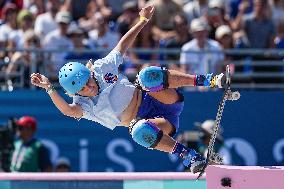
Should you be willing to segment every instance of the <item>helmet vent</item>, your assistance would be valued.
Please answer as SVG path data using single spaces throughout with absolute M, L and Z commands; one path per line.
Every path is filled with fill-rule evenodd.
M 65 76 L 66 77 L 67 77 L 66 73 Z
M 62 78 L 62 75 L 60 75 L 60 78 Z
M 69 69 L 69 71 L 72 71 L 72 69 Z
M 72 81 L 72 85 L 75 85 L 75 81 Z

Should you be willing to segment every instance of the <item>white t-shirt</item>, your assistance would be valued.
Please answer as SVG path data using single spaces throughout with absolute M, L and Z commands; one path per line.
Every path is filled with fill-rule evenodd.
M 48 12 L 37 16 L 35 22 L 34 27 L 35 33 L 40 37 L 42 41 L 46 35 L 52 31 L 53 31 L 58 28 L 58 24 L 56 22 L 54 18 L 53 19 L 51 13 Z
M 98 35 L 98 31 L 97 30 L 94 30 L 90 31 L 88 35 L 89 35 L 89 43 L 91 47 L 98 48 L 104 48 L 113 49 L 117 44 L 119 40 L 119 35 L 117 33 L 109 31 L 106 32 L 104 36 L 99 37 Z
M 4 42 L 8 40 L 9 39 L 9 35 L 12 31 L 16 31 L 12 29 L 9 25 L 5 24 L 4 24 L 0 26 L 0 41 L 3 41 Z
M 207 44 L 204 49 L 200 49 L 197 44 L 197 40 L 193 39 L 187 43 L 182 46 L 182 51 L 180 57 L 180 64 L 186 64 L 190 65 L 187 67 L 189 67 L 187 71 L 188 73 L 205 75 L 209 73 L 216 73 L 216 68 L 218 63 L 221 63 L 224 59 L 224 55 L 222 52 L 220 53 L 197 53 L 203 50 L 213 51 L 222 51 L 221 47 L 217 41 L 210 39 L 207 40 Z M 186 51 L 196 51 L 194 52 L 184 52 Z
M 54 49 L 63 50 L 52 54 L 51 57 L 51 62 L 55 70 L 55 71 L 59 71 L 59 69 L 63 66 L 66 54 L 65 50 L 71 50 L 75 47 L 74 46 L 71 40 L 65 36 L 63 36 L 61 35 L 59 30 L 58 29 L 49 33 L 45 38 L 43 44 L 44 49 Z
M 94 72 L 94 77 L 97 79 L 99 87 L 99 94 L 94 97 L 87 97 L 77 96 L 73 97 L 73 103 L 78 104 L 81 106 L 83 113 L 83 118 L 99 123 L 104 126 L 110 129 L 113 129 L 121 123 L 120 117 L 121 113 L 127 108 L 131 101 L 135 90 L 135 86 L 129 82 L 127 78 L 120 74 L 119 75 L 118 69 L 119 65 L 123 63 L 123 58 L 121 53 L 113 50 L 104 58 L 95 61 L 93 66 Z
M 14 41 L 15 45 L 16 43 L 16 48 L 23 48 L 24 43 L 24 39 L 23 38 L 24 34 L 23 30 L 19 29 L 20 30 L 15 30 L 11 31 L 8 38 L 10 38 L 8 39 Z

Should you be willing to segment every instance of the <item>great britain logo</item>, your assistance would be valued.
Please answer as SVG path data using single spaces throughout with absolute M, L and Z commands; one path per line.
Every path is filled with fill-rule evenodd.
M 106 75 L 105 73 L 104 80 L 108 83 L 113 83 L 117 81 L 118 79 L 117 75 L 115 75 L 111 73 L 107 73 Z

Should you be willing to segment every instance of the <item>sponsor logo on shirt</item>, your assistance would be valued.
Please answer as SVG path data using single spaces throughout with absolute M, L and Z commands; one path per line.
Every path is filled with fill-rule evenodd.
M 117 81 L 118 79 L 117 75 L 115 75 L 111 73 L 107 73 L 106 75 L 105 73 L 104 80 L 108 83 L 113 83 Z

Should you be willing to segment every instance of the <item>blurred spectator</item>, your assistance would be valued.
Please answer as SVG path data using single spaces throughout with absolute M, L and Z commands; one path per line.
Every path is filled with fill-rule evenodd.
M 124 34 L 126 34 L 128 30 L 129 30 L 131 25 L 132 25 L 134 20 L 138 17 L 138 6 L 136 2 L 132 1 L 129 1 L 123 4 L 123 10 L 122 14 L 118 17 L 117 22 L 117 28 L 120 35 L 121 38 Z
M 213 135 L 214 129 L 214 124 L 215 124 L 214 120 L 207 119 L 209 120 L 206 120 L 202 123 L 195 123 L 196 126 L 200 129 L 201 133 L 201 144 L 199 145 L 198 152 L 206 156 L 208 151 L 208 147 L 210 140 L 212 133 Z M 219 126 L 217 135 L 214 147 L 215 152 L 218 152 L 223 145 L 224 140 L 221 134 L 223 133 L 223 128 L 220 126 Z
M 43 14 L 45 11 L 45 2 L 47 1 L 43 0 L 23 0 L 23 8 L 26 9 L 34 15 L 36 16 L 37 15 Z
M 214 39 L 215 39 L 215 32 L 218 27 L 222 25 L 230 25 L 230 23 L 226 16 L 225 9 L 225 1 L 223 0 L 210 0 L 208 6 L 209 6 L 208 10 L 206 14 L 207 21 L 210 27 L 210 29 L 209 38 Z
M 101 57 L 97 54 L 99 53 L 91 52 L 81 52 L 79 51 L 86 50 L 90 50 L 90 47 L 85 43 L 87 43 L 86 38 L 86 33 L 76 24 L 71 24 L 67 32 L 68 36 L 71 40 L 72 41 L 74 46 L 74 50 L 78 50 L 77 51 L 71 52 L 67 52 L 66 57 L 65 55 L 65 60 L 69 62 L 72 61 L 83 61 L 91 59 L 97 59 Z
M 96 0 L 96 2 L 98 6 L 98 11 L 102 14 L 106 21 L 107 23 L 110 20 L 114 19 L 115 16 L 113 10 L 113 6 L 110 6 L 109 1 L 110 0 Z
M 234 48 L 233 39 L 232 35 L 233 33 L 231 29 L 228 25 L 223 25 L 219 26 L 216 30 L 215 34 L 215 38 L 220 44 L 222 48 L 222 49 L 226 50 L 224 49 L 230 49 Z
M 278 25 L 280 21 L 284 19 L 284 1 L 282 0 L 270 0 L 271 6 L 272 18 L 275 24 Z
M 279 22 L 279 23 L 276 36 L 274 42 L 275 48 L 280 49 L 284 49 L 284 17 L 283 20 Z
M 184 5 L 183 10 L 186 15 L 189 24 L 192 20 L 203 16 L 205 15 L 208 9 L 208 1 L 206 0 L 193 0 Z
M 11 58 L 11 60 L 6 70 L 6 73 L 9 79 L 10 79 L 14 82 L 18 82 L 19 78 L 13 78 L 12 73 L 19 72 L 17 73 L 22 73 L 24 76 L 24 87 L 28 87 L 30 83 L 29 79 L 30 77 L 31 67 L 32 65 L 36 66 L 34 67 L 35 71 L 40 69 L 43 62 L 43 55 L 40 53 L 33 52 L 29 51 L 16 51 Z M 26 49 L 36 49 L 41 48 L 40 41 L 39 37 L 37 36 L 33 30 L 27 30 L 23 35 L 23 48 Z
M 71 22 L 71 16 L 69 12 L 63 11 L 61 11 L 57 13 L 56 17 L 56 21 L 58 24 L 58 29 L 55 30 L 47 34 L 47 35 L 44 40 L 43 44 L 45 49 L 52 49 L 60 51 L 61 52 L 54 52 L 48 57 L 48 61 L 50 61 L 48 65 L 48 70 L 53 73 L 58 73 L 56 72 L 60 70 L 59 69 L 64 63 L 64 59 L 66 55 L 66 51 L 71 50 L 72 50 L 74 46 L 72 42 L 67 36 L 67 32 L 69 25 Z
M 8 45 L 8 41 L 10 33 L 17 30 L 17 8 L 15 4 L 11 3 L 6 3 L 2 11 L 2 17 L 4 20 L 4 24 L 0 25 L 0 48 L 5 48 L 9 47 Z M 2 59 L 4 58 L 5 54 L 1 54 L 0 57 Z
M 56 22 L 55 17 L 59 10 L 61 5 L 60 0 L 48 0 L 47 3 L 47 12 L 36 17 L 34 29 L 37 35 L 40 37 L 42 43 L 46 35 L 52 31 L 53 31 L 58 28 L 58 26 Z
M 228 0 L 229 2 L 229 13 L 230 19 L 235 19 L 239 13 L 240 9 L 242 11 L 243 7 L 247 7 L 246 8 L 243 13 L 243 14 L 248 15 L 246 14 L 251 14 L 253 11 L 253 0 Z
M 64 0 L 64 4 L 62 6 L 61 11 L 67 11 L 71 13 L 73 19 L 77 21 L 80 18 L 84 16 L 85 16 L 86 10 L 88 5 L 91 0 L 80 0 L 80 3 L 77 2 L 79 1 L 73 0 Z
M 7 7 L 7 4 L 11 4 L 11 3 L 16 6 L 16 9 L 19 10 L 23 8 L 22 0 L 0 0 L 0 26 L 5 19 L 4 17 L 6 16 L 2 13 L 5 11 L 5 7 Z
M 90 0 L 90 1 L 87 6 L 86 9 L 86 11 L 83 17 L 82 17 L 78 20 L 79 26 L 83 29 L 88 32 L 94 29 L 93 18 L 94 15 L 97 11 L 98 13 L 98 6 L 95 0 Z
M 233 25 L 234 29 L 238 30 L 239 29 L 243 29 L 245 32 L 247 36 L 249 43 L 249 47 L 252 48 L 266 48 L 273 47 L 273 40 L 275 36 L 275 26 L 272 21 L 272 20 L 269 15 L 269 5 L 267 1 L 268 0 L 254 0 L 254 9 L 253 14 L 247 17 L 244 17 L 244 13 L 248 7 L 248 4 L 242 4 L 237 17 Z
M 177 14 L 182 13 L 182 7 L 173 0 L 152 0 L 148 1 L 148 4 L 153 5 L 154 5 L 155 9 L 154 15 L 153 16 L 151 20 L 152 24 L 152 32 L 154 40 L 158 42 L 163 39 L 167 39 L 172 37 L 175 36 L 173 21 L 173 17 Z
M 194 123 L 198 130 L 195 129 L 186 131 L 182 133 L 177 136 L 177 140 L 187 147 L 193 148 L 197 150 L 197 152 L 201 154 L 205 157 L 207 156 L 208 151 L 208 147 L 210 140 L 212 134 L 214 130 L 214 120 L 207 119 L 202 123 L 198 122 Z M 226 147 L 224 145 L 224 140 L 222 136 L 223 130 L 221 126 L 220 126 L 218 130 L 218 133 L 215 142 L 214 148 L 214 152 L 219 152 L 222 147 Z M 226 161 L 228 158 L 223 156 L 224 160 L 225 160 L 224 164 L 230 163 Z M 190 171 L 185 167 L 184 167 L 184 171 Z
M 58 172 L 70 172 L 71 170 L 71 164 L 69 159 L 65 157 L 61 157 L 56 161 L 55 166 L 55 170 L 53 171 Z
M 23 37 L 25 32 L 29 30 L 33 30 L 34 26 L 34 19 L 32 13 L 25 9 L 22 9 L 18 14 L 17 18 L 18 30 L 14 31 L 11 32 L 9 36 L 9 42 L 11 42 L 12 43 L 8 46 L 15 48 L 23 48 L 23 44 L 24 42 Z
M 224 57 L 223 53 L 219 52 L 215 53 L 201 52 L 204 51 L 221 51 L 220 44 L 216 41 L 208 38 L 209 26 L 206 21 L 202 18 L 197 18 L 192 21 L 190 27 L 191 32 L 193 37 L 193 39 L 182 46 L 182 51 L 180 57 L 180 62 L 182 70 L 187 73 L 201 74 L 205 75 L 208 73 L 218 73 L 220 69 L 220 63 L 223 61 Z M 190 50 L 192 52 L 186 52 Z
M 12 156 L 11 164 L 10 168 L 11 172 L 48 172 L 52 171 L 52 165 L 50 159 L 48 150 L 39 140 L 34 137 L 37 127 L 37 123 L 35 117 L 26 116 L 22 116 L 17 122 L 17 135 L 19 136 L 19 140 L 15 141 L 14 148 L 15 146 Z
M 117 33 L 110 31 L 109 26 L 104 16 L 99 12 L 95 13 L 95 14 L 93 18 L 94 26 L 95 29 L 89 32 L 89 39 L 90 46 L 94 47 L 95 48 L 105 48 L 106 50 L 109 49 L 109 50 L 115 47 L 118 42 L 119 38 L 119 36 Z M 103 56 L 105 55 L 109 52 L 105 52 L 100 55 Z
M 175 48 L 180 49 L 184 44 L 192 39 L 192 38 L 189 31 L 189 26 L 186 18 L 185 15 L 181 14 L 177 14 L 179 15 L 174 16 L 174 30 L 176 33 L 176 35 L 174 37 L 167 40 L 164 40 L 164 47 L 167 48 Z M 178 61 L 180 58 L 179 54 L 167 54 L 165 58 L 167 60 L 173 60 Z M 176 64 L 171 64 L 168 66 L 172 69 L 174 69 L 179 70 L 179 69 Z

